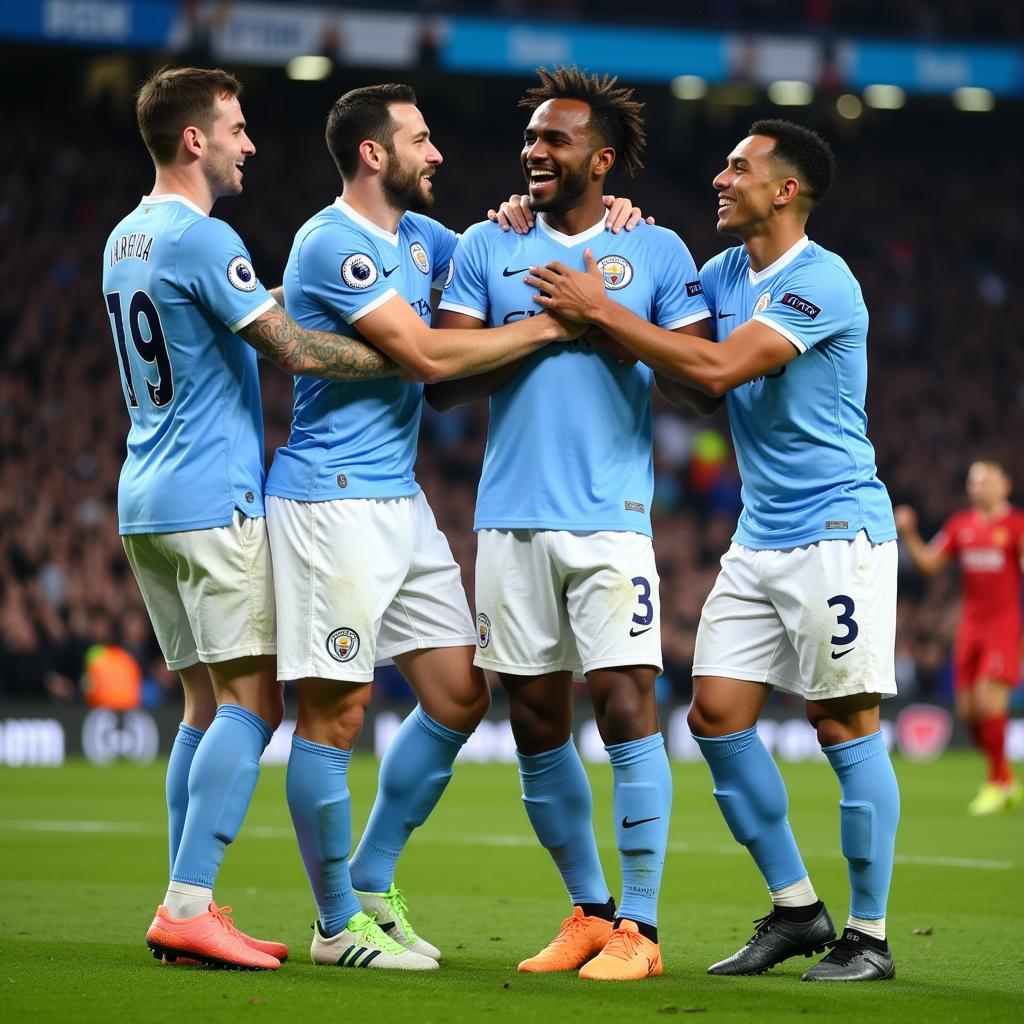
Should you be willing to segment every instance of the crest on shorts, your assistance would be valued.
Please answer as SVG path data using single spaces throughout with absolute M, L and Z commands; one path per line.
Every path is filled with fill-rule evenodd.
M 758 299 L 754 308 L 754 315 L 763 312 L 771 304 L 771 296 L 770 292 L 764 292 Z
M 229 281 L 236 289 L 246 292 L 251 292 L 257 287 L 258 281 L 253 267 L 250 261 L 244 257 L 238 256 L 230 261 L 227 268 L 227 276 Z
M 424 274 L 428 274 L 430 269 L 428 256 L 423 246 L 419 241 L 414 241 L 410 247 L 410 253 L 417 268 Z
M 374 262 L 366 253 L 356 253 L 346 258 L 341 266 L 340 275 L 344 283 L 351 288 L 358 289 L 364 289 L 373 285 L 378 280 L 378 271 Z
M 633 275 L 632 265 L 623 257 L 616 255 L 609 255 L 599 260 L 597 265 L 602 274 L 606 290 L 618 290 L 625 287 L 631 282 Z
M 358 652 L 360 645 L 360 640 L 356 631 L 346 627 L 342 627 L 331 632 L 327 639 L 326 646 L 328 652 L 333 659 L 339 662 L 344 663 L 352 660 Z
M 478 645 L 480 649 L 484 649 L 489 646 L 491 631 L 491 624 L 487 615 L 483 613 L 479 613 L 477 617 L 477 633 Z

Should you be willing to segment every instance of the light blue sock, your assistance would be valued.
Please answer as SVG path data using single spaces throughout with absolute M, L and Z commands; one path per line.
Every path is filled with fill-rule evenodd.
M 534 755 L 518 754 L 523 801 L 530 821 L 539 840 L 553 858 L 573 904 L 606 904 L 610 897 L 598 854 L 592 823 L 592 795 L 586 774 L 571 736 L 563 746 Z
M 259 760 L 272 734 L 266 722 L 256 714 L 236 705 L 222 704 L 196 750 L 188 777 L 188 804 L 180 841 L 171 874 L 171 880 L 212 889 L 227 845 L 236 837 L 250 803 L 259 774 Z
M 884 919 L 893 866 L 895 838 L 899 819 L 900 803 L 898 784 L 881 731 L 836 745 L 822 748 L 839 779 L 841 787 L 840 814 L 842 852 L 847 859 L 851 888 L 851 916 L 869 920 Z
M 197 748 L 205 732 L 183 722 L 180 725 L 168 759 L 165 788 L 168 817 L 168 829 L 170 870 L 173 871 L 174 863 L 180 843 L 189 802 L 188 793 L 188 782 L 189 774 Z
M 622 869 L 622 898 L 617 916 L 657 927 L 657 906 L 668 838 L 673 789 L 671 772 L 661 732 L 648 737 L 606 747 L 613 770 L 613 802 L 617 843 Z
M 780 889 L 803 879 L 807 874 L 788 821 L 788 796 L 778 767 L 758 736 L 755 726 L 744 731 L 720 737 L 694 737 L 711 771 L 715 783 L 714 796 L 735 839 L 750 851 L 770 890 Z
M 347 772 L 351 751 L 314 743 L 293 735 L 286 779 L 287 799 L 304 864 L 318 910 L 322 933 L 328 937 L 337 934 L 361 908 L 352 888 L 348 860 L 351 844 L 350 796 L 347 786 Z
M 403 723 L 389 745 L 380 765 L 377 795 L 366 827 L 350 865 L 353 887 L 361 891 L 386 892 L 394 881 L 395 865 L 413 830 L 425 821 L 437 803 L 452 776 L 452 764 L 470 734 L 455 731 L 437 722 L 418 705 Z

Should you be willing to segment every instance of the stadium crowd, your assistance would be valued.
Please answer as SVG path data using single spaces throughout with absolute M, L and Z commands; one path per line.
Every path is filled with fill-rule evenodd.
M 102 250 L 108 232 L 148 187 L 153 175 L 128 109 L 73 102 L 57 83 L 32 109 L 10 114 L 0 146 L 0 268 L 5 285 L 0 303 L 0 696 L 78 700 L 84 653 L 94 643 L 116 642 L 133 653 L 144 669 L 151 703 L 177 688 L 176 677 L 165 671 L 117 534 L 116 491 L 128 422 L 100 282 Z M 1016 440 L 1024 433 L 1024 304 L 1012 292 L 1011 252 L 1023 226 L 1014 205 L 983 200 L 980 183 L 1008 181 L 1009 154 L 982 157 L 974 137 L 951 111 L 919 122 L 912 143 L 897 119 L 855 128 L 821 116 L 808 118 L 836 143 L 841 174 L 815 221 L 815 239 L 844 254 L 862 285 L 871 316 L 868 412 L 880 472 L 894 500 L 914 503 L 927 534 L 963 503 L 963 477 L 971 457 L 991 453 L 1021 472 Z M 707 421 L 696 421 L 657 401 L 655 539 L 662 581 L 666 693 L 688 698 L 696 623 L 741 506 L 724 411 Z M 246 239 L 263 282 L 278 283 L 295 228 L 339 191 L 322 139 L 322 118 L 331 97 L 358 81 L 334 82 L 313 102 L 258 77 L 242 100 L 258 150 L 242 196 L 216 208 Z M 638 180 L 617 185 L 686 241 L 699 265 L 723 246 L 714 229 L 712 176 L 756 112 L 685 114 L 654 103 L 648 120 L 649 168 Z M 435 216 L 461 230 L 521 184 L 517 153 L 524 116 L 506 101 L 507 89 L 453 98 L 436 82 L 421 89 L 421 103 L 443 155 Z M 486 423 L 485 405 L 438 415 L 426 409 L 417 475 L 463 569 L 471 604 L 475 542 L 471 524 Z M 948 656 L 957 614 L 956 579 L 948 575 L 926 586 L 909 570 L 901 578 L 897 655 L 902 699 L 942 698 L 948 686 Z M 263 367 L 268 457 L 287 437 L 292 382 L 272 366 Z

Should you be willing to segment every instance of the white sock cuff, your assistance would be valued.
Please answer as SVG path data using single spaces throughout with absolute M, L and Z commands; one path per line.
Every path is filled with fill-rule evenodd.
M 818 898 L 808 876 L 806 876 L 794 883 L 775 890 L 769 890 L 773 904 L 777 906 L 790 907 L 807 906 L 817 902 Z
M 884 917 L 879 919 L 862 919 L 851 915 L 847 921 L 847 927 L 881 941 L 886 941 L 886 922 Z

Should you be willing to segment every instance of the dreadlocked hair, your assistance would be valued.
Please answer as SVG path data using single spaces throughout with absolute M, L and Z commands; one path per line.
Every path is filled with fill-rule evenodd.
M 600 76 L 587 74 L 575 66 L 562 67 L 549 71 L 545 68 L 536 69 L 541 84 L 528 90 L 518 105 L 534 110 L 549 99 L 574 99 L 587 103 L 591 109 L 590 127 L 602 143 L 614 149 L 621 165 L 628 175 L 633 176 L 643 168 L 642 156 L 646 145 L 646 135 L 642 114 L 644 103 L 633 99 L 634 89 L 618 86 L 618 77 L 605 74 Z

